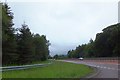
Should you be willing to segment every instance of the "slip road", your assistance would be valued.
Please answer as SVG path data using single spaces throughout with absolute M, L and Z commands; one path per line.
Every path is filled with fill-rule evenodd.
M 91 77 L 94 78 L 118 78 L 119 77 L 118 72 L 119 70 L 120 72 L 120 69 L 118 69 L 118 64 L 117 63 L 113 63 L 101 62 L 103 61 L 99 62 L 87 61 L 82 60 L 84 61 L 76 60 L 62 60 L 62 61 L 74 63 L 79 64 L 83 64 L 93 67 L 97 68 L 98 73 L 95 75 Z

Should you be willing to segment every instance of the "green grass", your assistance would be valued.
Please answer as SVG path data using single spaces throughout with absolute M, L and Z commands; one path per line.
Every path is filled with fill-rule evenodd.
M 2 77 L 5 78 L 79 78 L 83 77 L 92 72 L 93 72 L 93 68 L 92 70 L 90 67 L 80 64 L 68 63 L 66 62 L 54 61 L 53 64 L 52 64 L 48 66 L 43 67 L 35 68 L 24 70 L 13 71 L 3 72 Z
M 0 72 L 0 80 L 2 77 L 2 72 Z

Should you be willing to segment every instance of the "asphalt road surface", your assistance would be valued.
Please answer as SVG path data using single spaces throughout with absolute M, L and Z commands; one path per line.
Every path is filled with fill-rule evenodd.
M 83 64 L 94 67 L 97 69 L 97 73 L 90 78 L 119 78 L 120 77 L 118 73 L 119 70 L 120 72 L 120 69 L 118 69 L 118 64 L 117 63 L 113 63 L 107 62 L 109 63 L 105 62 L 100 62 L 90 61 L 86 61 L 82 60 L 84 61 L 78 60 L 62 60 L 62 61 L 74 63 L 79 64 Z

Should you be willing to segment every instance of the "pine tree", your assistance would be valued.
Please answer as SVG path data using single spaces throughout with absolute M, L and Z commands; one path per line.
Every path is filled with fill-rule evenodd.
M 23 27 L 19 29 L 20 33 L 20 35 L 19 33 L 17 37 L 18 47 L 18 55 L 19 53 L 18 63 L 22 64 L 31 63 L 33 60 L 34 52 L 33 39 L 32 35 L 29 28 L 27 27 L 29 26 L 24 23 L 22 26 Z
M 16 46 L 17 48 L 15 37 L 14 31 L 15 32 L 14 28 L 12 26 L 14 25 L 12 20 L 13 18 L 13 14 L 7 4 L 3 4 L 2 7 L 2 61 L 3 65 L 6 64 L 10 64 L 15 63 L 18 56 L 17 57 L 16 50 Z

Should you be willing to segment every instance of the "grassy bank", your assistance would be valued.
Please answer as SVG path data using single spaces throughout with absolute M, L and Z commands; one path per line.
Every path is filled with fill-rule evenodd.
M 13 71 L 3 72 L 2 77 L 5 78 L 72 78 L 70 77 L 75 78 L 79 78 L 84 76 L 92 72 L 93 71 L 90 67 L 80 64 L 68 63 L 66 62 L 54 61 L 53 64 L 52 64 L 48 66 L 43 67 L 35 68 L 24 70 Z

